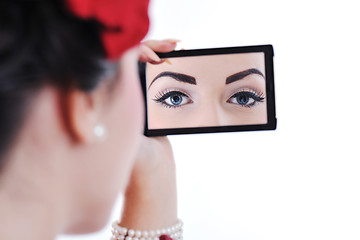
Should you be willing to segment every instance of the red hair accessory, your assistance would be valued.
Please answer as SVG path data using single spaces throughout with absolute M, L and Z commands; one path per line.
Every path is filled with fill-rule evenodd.
M 138 44 L 146 34 L 149 26 L 148 9 L 148 0 L 66 0 L 71 11 L 80 18 L 87 19 L 95 19 L 104 25 L 105 29 L 101 32 L 102 41 L 107 54 L 107 58 L 111 60 L 116 60 L 128 49 Z

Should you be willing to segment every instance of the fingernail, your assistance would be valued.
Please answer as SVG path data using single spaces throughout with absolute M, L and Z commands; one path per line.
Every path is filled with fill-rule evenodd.
M 163 40 L 169 43 L 176 43 L 181 42 L 181 40 L 175 39 L 165 39 L 167 40 Z
M 159 59 L 161 58 L 156 55 L 156 57 L 154 56 L 155 57 L 151 60 L 154 60 L 156 62 L 160 62 L 163 60 Z
M 161 62 L 162 61 L 160 57 L 155 53 L 153 53 L 150 58 L 152 58 L 150 59 L 156 62 Z

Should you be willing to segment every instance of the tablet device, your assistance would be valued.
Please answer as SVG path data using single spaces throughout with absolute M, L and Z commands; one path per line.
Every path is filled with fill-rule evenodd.
M 273 45 L 259 45 L 257 46 L 231 47 L 221 48 L 184 50 L 156 54 L 164 61 L 159 64 L 145 63 L 139 62 L 140 77 L 144 95 L 146 109 L 145 136 L 156 136 L 180 134 L 226 132 L 264 130 L 272 130 L 276 129 L 273 59 Z

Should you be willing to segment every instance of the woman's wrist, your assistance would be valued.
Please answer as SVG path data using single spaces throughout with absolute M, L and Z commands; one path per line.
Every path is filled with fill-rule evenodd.
M 119 221 L 114 221 L 112 225 L 112 236 L 111 240 L 182 240 L 183 234 L 183 224 L 181 220 L 178 220 L 176 224 L 159 229 L 147 230 L 138 230 L 125 228 L 120 225 Z
M 155 168 L 150 172 L 142 173 L 139 175 L 135 172 L 133 172 L 125 196 L 124 208 L 122 214 L 120 225 L 130 228 L 143 229 L 158 229 L 176 223 L 178 219 L 177 214 L 177 203 L 176 182 L 175 165 L 168 161 Z

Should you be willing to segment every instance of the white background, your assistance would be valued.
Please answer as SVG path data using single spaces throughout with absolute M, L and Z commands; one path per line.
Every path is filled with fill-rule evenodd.
M 150 9 L 152 23 L 147 39 L 181 38 L 180 49 L 267 44 L 273 44 L 275 53 L 275 80 L 278 127 L 277 131 L 174 136 L 170 138 L 174 149 L 178 172 L 179 216 L 185 223 L 185 240 L 202 239 L 282 240 L 325 239 L 360 239 L 360 105 L 359 91 L 360 85 L 360 13 L 357 1 L 344 0 L 340 1 L 304 1 L 228 0 L 217 1 L 211 0 L 153 0 Z M 62 237 L 58 240 L 109 239 L 110 231 L 108 227 L 98 234 L 82 237 Z M 120 201 L 114 212 L 114 216 L 118 216 Z

